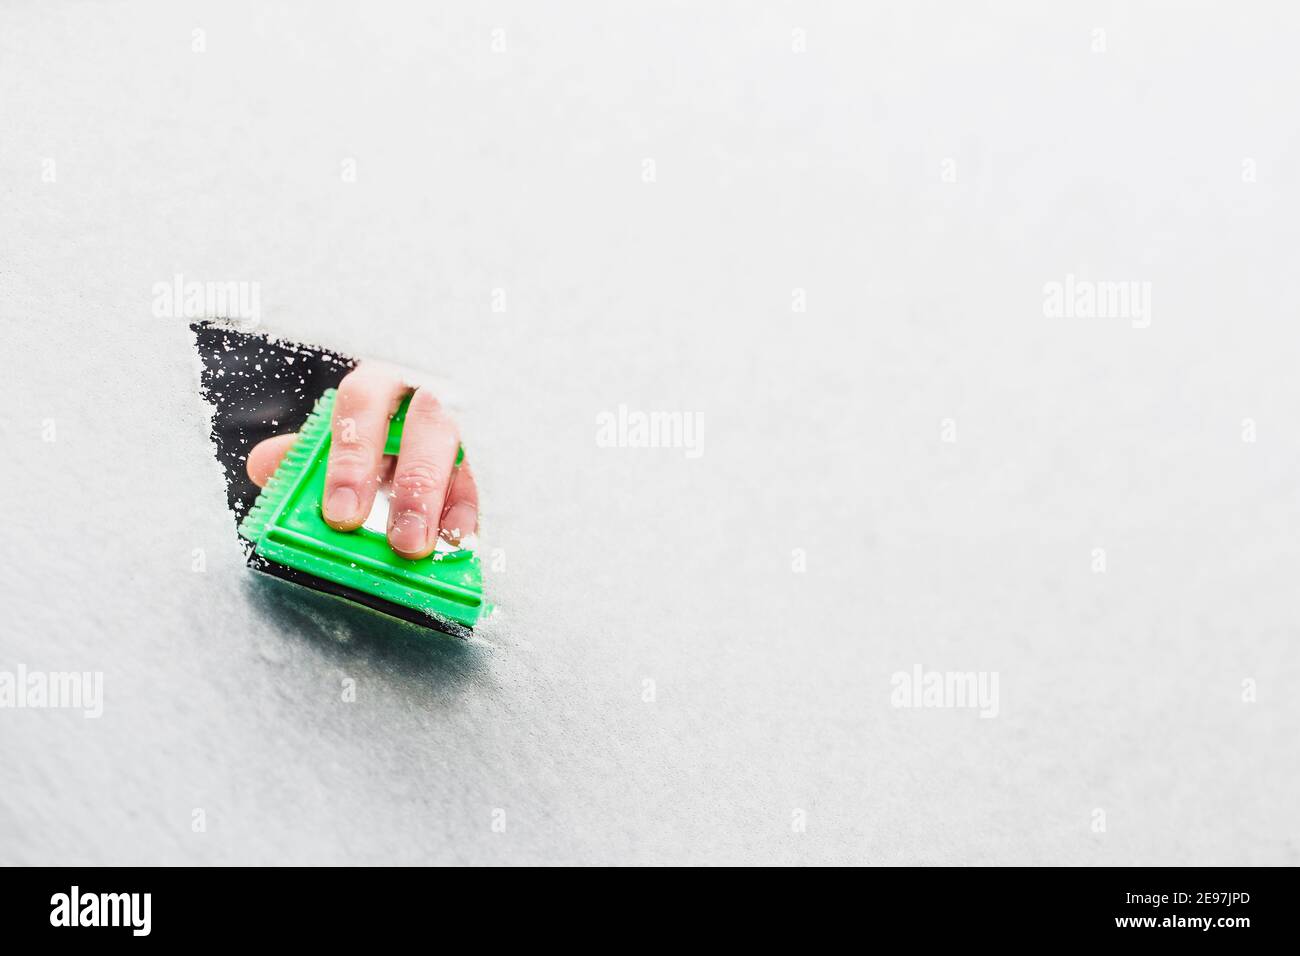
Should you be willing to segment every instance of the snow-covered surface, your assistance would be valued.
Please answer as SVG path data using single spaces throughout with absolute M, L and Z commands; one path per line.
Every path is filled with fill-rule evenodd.
M 0 669 L 103 671 L 104 714 L 0 709 L 0 863 L 472 862 L 1300 863 L 1297 663 L 1298 385 L 1296 8 L 1186 5 L 736 4 L 359 4 L 7 4 L 0 8 L 0 289 L 4 526 Z M 419 633 L 249 574 L 226 512 L 186 319 L 153 315 L 153 286 L 184 278 L 258 283 L 263 328 L 431 371 L 458 409 L 485 500 L 482 548 L 497 615 L 467 644 Z M 892 673 L 924 669 L 998 672 L 999 715 L 891 707 Z M 1045 317 L 1043 286 L 1067 277 L 1150 282 L 1152 322 Z M 597 416 L 622 406 L 702 415 L 702 451 L 598 447 Z

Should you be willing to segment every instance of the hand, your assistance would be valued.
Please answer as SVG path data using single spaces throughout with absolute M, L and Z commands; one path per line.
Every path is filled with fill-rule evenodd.
M 391 473 L 391 496 L 387 532 L 388 543 L 402 558 L 422 558 L 433 552 L 439 536 L 455 546 L 477 529 L 478 504 L 477 487 L 467 460 L 455 467 L 460 431 L 430 389 L 416 388 L 406 414 L 400 451 L 394 463 L 383 455 L 390 419 L 410 389 L 396 372 L 379 363 L 362 363 L 350 372 L 339 385 L 333 411 L 331 441 L 322 507 L 325 522 L 341 531 L 355 530 L 367 520 L 377 493 L 390 493 L 385 486 Z M 264 440 L 252 449 L 245 464 L 250 478 L 260 487 L 265 485 L 297 436 L 289 433 Z

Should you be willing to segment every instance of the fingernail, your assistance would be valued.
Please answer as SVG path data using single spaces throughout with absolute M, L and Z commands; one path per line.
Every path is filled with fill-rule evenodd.
M 425 517 L 415 511 L 405 511 L 397 516 L 388 534 L 390 543 L 395 550 L 405 553 L 416 553 L 426 549 L 428 529 Z
M 458 545 L 468 536 L 474 533 L 476 522 L 476 514 L 473 508 L 462 505 L 453 506 L 444 517 L 440 533 L 443 538 L 453 545 Z
M 335 489 L 328 498 L 325 505 L 325 517 L 329 520 L 337 522 L 346 522 L 354 520 L 359 504 L 359 498 L 356 492 L 351 488 L 342 486 Z

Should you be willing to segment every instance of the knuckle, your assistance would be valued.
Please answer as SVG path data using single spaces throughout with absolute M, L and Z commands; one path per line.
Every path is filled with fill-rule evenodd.
M 341 454 L 354 452 L 363 455 L 373 454 L 376 449 L 375 442 L 356 419 L 346 416 L 335 419 L 331 438 L 332 452 Z
M 368 456 L 373 454 L 377 447 L 372 437 L 349 419 L 344 419 L 332 439 L 332 451 L 338 454 L 355 454 L 361 456 Z
M 342 444 L 336 444 L 332 447 L 328 462 L 328 468 L 330 472 L 352 474 L 365 472 L 369 470 L 374 460 L 373 451 L 368 441 L 359 439 L 353 442 Z
M 393 490 L 397 496 L 406 499 L 418 498 L 431 493 L 444 484 L 446 480 L 445 471 L 431 462 L 417 461 L 400 465 L 392 480 Z

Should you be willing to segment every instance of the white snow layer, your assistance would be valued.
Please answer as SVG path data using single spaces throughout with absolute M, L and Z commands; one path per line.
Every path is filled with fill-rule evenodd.
M 449 8 L 218 3 L 91 7 L 67 2 L 0 7 L 2 427 L 5 513 L 0 670 L 103 672 L 103 717 L 40 708 L 0 709 L 0 863 L 740 862 L 1298 864 L 1297 467 L 1297 132 L 1292 41 L 1300 12 L 1279 6 L 1272 22 L 1174 6 L 1077 17 L 1029 2 L 1005 8 L 755 4 L 629 10 L 596 3 Z M 245 570 L 214 459 L 185 316 L 155 314 L 155 283 L 256 282 L 263 328 L 430 371 L 454 398 L 485 503 L 481 550 L 497 615 L 467 645 L 348 610 Z M 892 674 L 926 670 L 998 674 L 999 711 L 892 707 Z M 1150 318 L 1050 316 L 1049 282 L 1149 282 Z M 637 448 L 636 412 L 698 415 L 695 447 Z

